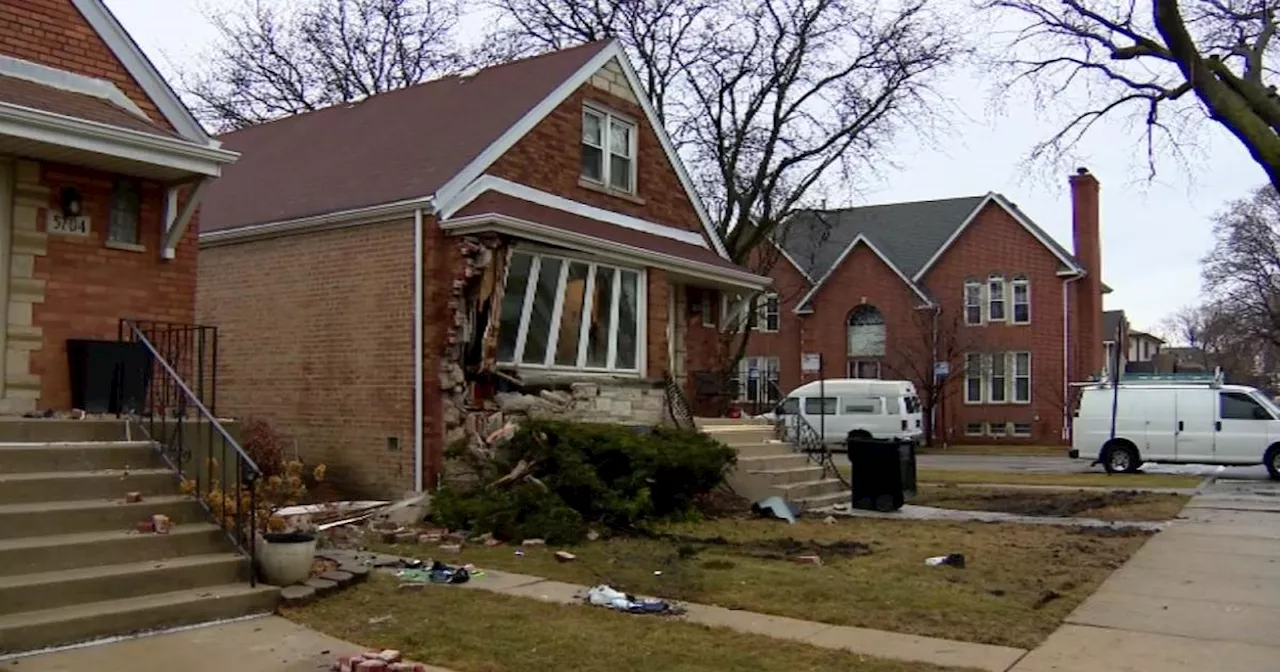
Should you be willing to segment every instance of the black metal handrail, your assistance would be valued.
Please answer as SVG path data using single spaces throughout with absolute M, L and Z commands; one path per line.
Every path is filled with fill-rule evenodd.
M 125 319 L 120 322 L 121 340 L 141 344 L 148 353 L 147 372 L 133 372 L 147 379 L 158 369 L 157 383 L 151 384 L 141 408 L 129 410 L 131 424 L 136 424 L 156 446 L 166 464 L 174 470 L 182 483 L 192 485 L 192 493 L 250 563 L 249 578 L 251 585 L 256 585 L 257 492 L 255 486 L 262 474 L 259 467 L 230 434 L 196 392 L 192 390 L 169 359 L 144 332 L 139 322 Z M 204 469 L 193 459 L 188 439 L 198 439 L 204 437 Z M 196 370 L 191 373 L 199 380 L 203 392 L 206 378 L 204 368 L 205 358 L 201 353 L 191 362 Z M 176 333 L 178 325 L 167 325 L 161 333 Z M 185 357 L 182 348 L 169 350 L 171 356 Z M 228 456 L 234 462 L 234 471 L 228 471 Z M 234 496 L 234 514 L 227 503 Z M 191 327 L 193 334 L 195 330 L 214 329 L 210 327 Z M 117 379 L 125 379 L 128 374 L 123 372 Z M 210 362 L 216 367 L 216 353 Z M 193 421 L 196 425 L 194 432 L 189 429 Z M 243 503 L 248 496 L 247 513 Z
M 696 430 L 696 423 L 687 398 L 681 386 L 672 375 L 670 371 L 666 371 L 664 375 L 665 395 L 665 404 L 669 415 L 675 427 L 679 429 Z
M 796 413 L 778 415 L 775 424 L 779 439 L 792 445 L 796 452 L 802 453 L 812 462 L 823 468 L 824 477 L 836 477 L 846 487 L 850 487 L 850 483 L 834 462 L 834 455 L 824 438 L 803 415 Z

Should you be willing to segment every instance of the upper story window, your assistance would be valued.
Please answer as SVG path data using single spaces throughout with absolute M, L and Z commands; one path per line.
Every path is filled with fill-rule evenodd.
M 884 316 L 876 307 L 869 305 L 860 305 L 851 312 L 848 319 L 847 340 L 847 353 L 849 358 L 866 357 L 876 357 L 885 355 L 886 337 L 886 324 Z
M 1006 320 L 1005 285 L 1005 281 L 1003 276 L 992 274 L 988 280 L 988 320 L 992 322 L 999 322 Z
M 113 183 L 110 217 L 107 235 L 107 241 L 137 245 L 140 240 L 139 228 L 140 230 L 141 206 L 139 183 L 131 180 L 119 179 Z
M 774 333 L 779 331 L 780 323 L 779 296 L 775 293 L 767 293 L 758 299 L 759 303 L 759 317 L 757 323 L 759 331 L 767 333 Z
M 517 252 L 511 258 L 501 310 L 498 349 L 498 362 L 530 367 L 633 372 L 639 370 L 640 311 L 644 285 L 639 271 L 555 256 Z
M 1030 324 L 1030 304 L 1029 281 L 1025 276 L 1015 276 L 1011 283 L 1012 303 L 1012 323 L 1017 324 Z
M 586 179 L 619 191 L 630 193 L 635 193 L 636 124 L 591 107 L 585 107 L 583 113 L 581 176 Z
M 981 283 L 975 280 L 970 280 L 965 283 L 964 290 L 965 312 L 965 322 L 969 325 L 978 325 L 982 323 L 982 287 Z

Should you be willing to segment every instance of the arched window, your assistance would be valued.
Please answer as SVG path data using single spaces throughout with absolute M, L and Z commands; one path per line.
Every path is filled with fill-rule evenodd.
M 869 305 L 860 305 L 851 312 L 848 319 L 847 341 L 849 357 L 878 357 L 885 355 L 886 328 L 883 314 L 876 307 Z

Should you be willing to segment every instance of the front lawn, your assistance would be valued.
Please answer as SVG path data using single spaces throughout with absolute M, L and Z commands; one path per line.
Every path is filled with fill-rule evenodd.
M 1203 479 L 1196 476 L 1155 474 L 1026 472 L 1022 471 L 976 471 L 941 469 L 918 469 L 917 478 L 920 483 L 946 483 L 1040 485 L 1091 487 L 1102 487 L 1122 489 L 1163 488 L 1196 488 Z
M 449 586 L 432 586 L 416 591 L 398 591 L 395 578 L 377 574 L 367 582 L 303 608 L 283 610 L 284 616 L 330 635 L 374 649 L 396 648 L 408 658 L 464 672 L 536 671 L 615 672 L 619 670 L 796 672 L 801 671 L 856 670 L 860 672 L 962 672 L 953 668 L 872 658 L 845 652 L 656 617 L 619 614 L 598 607 L 552 604 L 535 600 Z
M 922 446 L 917 449 L 917 454 L 934 455 L 986 455 L 1009 456 L 1060 457 L 1065 457 L 1068 449 L 1063 446 L 1041 445 L 952 445 L 944 447 L 940 446 Z
M 655 537 L 606 539 L 569 548 L 578 560 L 561 565 L 553 557 L 554 548 L 469 545 L 447 560 L 587 585 L 605 583 L 630 592 L 824 622 L 1024 648 L 1034 647 L 1058 626 L 1062 619 L 1145 541 L 1147 533 L 1107 530 L 1077 530 L 1052 526 L 869 519 L 844 519 L 831 524 L 807 518 L 794 525 L 766 519 L 722 519 L 705 522 L 664 526 Z M 968 562 L 965 569 L 925 566 L 926 557 L 961 552 Z M 435 547 L 408 545 L 379 548 L 389 553 L 430 557 Z M 822 566 L 799 564 L 793 559 L 805 555 L 820 555 Z
M 911 504 L 951 509 L 994 511 L 1028 516 L 1062 516 L 1091 518 L 1114 521 L 1163 521 L 1176 517 L 1190 498 L 1183 495 L 1150 492 L 1081 490 L 1071 491 L 999 488 L 961 487 L 953 485 L 922 485 Z

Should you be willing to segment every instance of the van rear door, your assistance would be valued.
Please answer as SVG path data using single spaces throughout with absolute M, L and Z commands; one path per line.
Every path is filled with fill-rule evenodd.
M 1176 460 L 1182 462 L 1205 462 L 1212 461 L 1214 457 L 1215 425 L 1217 421 L 1218 391 L 1211 388 L 1202 389 L 1180 389 L 1176 391 Z

